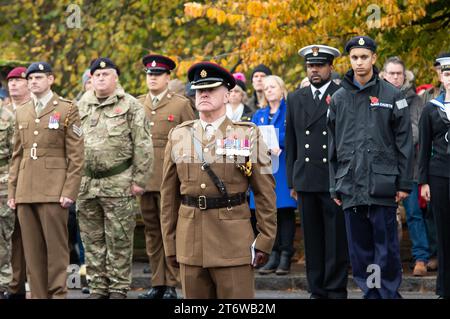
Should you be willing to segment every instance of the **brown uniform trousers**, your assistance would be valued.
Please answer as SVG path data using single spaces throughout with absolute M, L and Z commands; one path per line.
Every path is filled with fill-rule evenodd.
M 152 286 L 168 286 L 175 287 L 177 283 L 178 270 L 167 263 L 164 253 L 160 220 L 160 188 L 162 177 L 162 168 L 165 148 L 169 131 L 177 125 L 185 121 L 194 119 L 195 117 L 192 107 L 188 99 L 178 94 L 168 91 L 156 105 L 153 105 L 150 94 L 139 96 L 138 99 L 144 107 L 147 119 L 148 119 L 152 128 L 151 137 L 152 137 L 154 156 L 154 163 L 152 176 L 146 186 L 146 192 L 142 195 L 140 205 L 145 228 L 146 250 L 150 263 L 150 267 L 152 271 Z
M 69 261 L 68 235 L 67 231 L 68 209 L 64 209 L 59 205 L 60 197 L 67 197 L 76 201 L 80 185 L 81 173 L 84 162 L 84 147 L 78 111 L 74 104 L 53 94 L 51 99 L 40 113 L 36 115 L 34 102 L 30 101 L 16 110 L 16 127 L 14 135 L 14 152 L 12 157 L 9 177 L 8 198 L 15 199 L 25 255 L 28 265 L 32 298 L 65 298 L 67 291 L 66 285 L 67 269 Z M 49 128 L 51 118 L 56 119 L 59 124 L 57 128 Z
M 270 158 L 258 128 L 252 123 L 232 122 L 226 117 L 213 137 L 207 140 L 199 120 L 186 122 L 171 131 L 166 149 L 163 170 L 163 181 L 161 187 L 161 223 L 166 256 L 175 256 L 181 267 L 180 274 L 184 298 L 254 298 L 254 283 L 251 248 L 253 241 L 256 249 L 270 254 L 276 234 L 276 200 Z M 203 209 L 181 204 L 181 196 L 186 195 L 196 198 L 203 197 L 223 197 L 206 171 L 201 169 L 202 160 L 199 155 L 211 164 L 211 169 L 224 183 L 229 195 L 246 193 L 250 185 L 255 195 L 257 225 L 259 233 L 255 240 L 250 220 L 251 215 L 247 202 L 228 208 Z M 241 141 L 246 140 L 250 141 L 250 157 L 252 164 L 252 175 L 247 177 L 235 164 L 248 162 L 244 156 L 225 156 L 218 150 L 220 143 L 224 138 Z M 194 139 L 201 142 L 201 155 L 195 150 Z

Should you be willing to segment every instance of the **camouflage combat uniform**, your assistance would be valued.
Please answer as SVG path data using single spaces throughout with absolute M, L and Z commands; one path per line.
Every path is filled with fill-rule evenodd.
M 99 102 L 93 91 L 86 92 L 78 103 L 85 139 L 85 172 L 81 185 L 77 210 L 82 240 L 85 246 L 87 272 L 92 278 L 90 285 L 91 293 L 107 296 L 111 293 L 127 294 L 131 283 L 131 269 L 133 246 L 133 237 L 135 225 L 136 200 L 129 191 L 133 183 L 144 189 L 150 177 L 153 160 L 153 150 L 150 134 L 150 127 L 143 108 L 135 98 L 119 88 L 103 102 Z
M 7 205 L 8 192 L 7 194 L 8 185 L 9 159 L 11 158 L 13 147 L 12 141 L 14 128 L 14 114 L 4 107 L 0 107 L 0 112 L 0 293 L 7 291 L 8 285 L 12 278 L 10 261 L 11 257 L 11 237 L 14 230 L 15 217 L 14 212 Z

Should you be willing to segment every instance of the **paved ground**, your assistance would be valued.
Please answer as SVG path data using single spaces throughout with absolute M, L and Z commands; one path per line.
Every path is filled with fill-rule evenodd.
M 306 291 L 298 290 L 283 291 L 271 290 L 256 290 L 256 299 L 309 299 L 309 295 Z M 425 292 L 421 293 L 415 292 L 404 292 L 402 294 L 403 298 L 408 299 L 437 299 L 437 297 L 434 293 L 430 292 Z M 82 294 L 80 290 L 69 290 L 68 299 L 84 299 L 88 297 L 88 295 Z M 138 294 L 142 293 L 145 290 L 141 289 L 133 290 L 128 293 L 128 299 L 137 299 Z M 349 293 L 349 299 L 362 299 L 362 293 L 353 291 Z M 181 294 L 181 290 L 177 290 L 179 295 Z

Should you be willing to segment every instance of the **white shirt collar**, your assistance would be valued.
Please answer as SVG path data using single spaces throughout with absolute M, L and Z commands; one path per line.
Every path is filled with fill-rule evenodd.
M 214 130 L 217 130 L 223 122 L 225 119 L 227 115 L 225 114 L 213 122 L 211 123 L 208 123 L 200 119 L 200 122 L 202 126 L 203 130 L 205 130 L 206 126 L 209 124 L 211 124 L 213 126 Z
M 320 92 L 319 98 L 322 99 L 323 96 L 327 89 L 331 83 L 331 80 L 325 84 L 320 88 L 317 88 L 313 85 L 312 84 L 310 85 L 313 97 L 314 99 L 314 94 L 316 90 L 319 90 Z
M 229 119 L 233 121 L 240 121 L 244 110 L 244 106 L 241 102 L 240 105 L 237 107 L 235 111 L 233 111 L 231 104 L 227 104 L 226 107 L 226 114 Z
M 37 101 L 40 101 L 44 107 L 46 106 L 48 102 L 52 99 L 53 95 L 53 94 L 52 90 L 49 90 L 47 94 L 44 96 L 40 98 L 37 98 L 33 93 L 32 95 L 35 106 L 37 103 Z
M 162 99 L 168 91 L 168 89 L 165 90 L 161 93 L 159 95 L 155 96 L 150 93 L 151 100 L 153 101 L 154 97 L 157 97 L 158 101 L 161 101 Z

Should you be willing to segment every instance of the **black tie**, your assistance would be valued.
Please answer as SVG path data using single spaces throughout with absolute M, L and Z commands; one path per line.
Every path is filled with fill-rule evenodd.
M 316 90 L 314 93 L 314 101 L 317 106 L 320 104 L 320 97 L 319 99 L 320 94 L 320 90 Z

